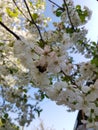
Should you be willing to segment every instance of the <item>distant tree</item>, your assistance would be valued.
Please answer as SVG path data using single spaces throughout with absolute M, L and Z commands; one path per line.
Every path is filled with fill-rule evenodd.
M 91 12 L 86 5 L 83 9 L 79 4 L 75 6 L 72 0 L 62 0 L 60 5 L 58 2 L 49 0 L 45 1 L 45 0 L 0 0 L 0 64 L 0 91 L 1 99 L 0 116 L 2 123 L 6 124 L 7 118 L 11 122 L 13 118 L 11 116 L 12 112 L 18 114 L 17 120 L 20 126 L 29 125 L 32 120 L 36 112 L 40 116 L 41 109 L 38 105 L 40 101 L 47 97 L 54 101 L 59 105 L 64 105 L 69 107 L 69 111 L 82 110 L 85 116 L 88 116 L 86 121 L 83 117 L 82 123 L 86 124 L 86 128 L 90 127 L 98 129 L 98 84 L 98 44 L 95 42 L 87 39 L 86 35 L 88 31 L 85 27 L 85 25 L 91 17 Z M 53 6 L 52 10 L 54 18 L 55 16 L 59 19 L 52 22 L 53 26 L 52 30 L 49 26 L 49 21 L 52 19 L 45 15 L 44 16 L 45 6 L 49 1 Z M 89 60 L 79 63 L 74 63 L 74 56 L 70 56 L 75 53 L 78 56 L 79 53 Z M 38 92 L 34 95 L 34 88 L 38 88 Z

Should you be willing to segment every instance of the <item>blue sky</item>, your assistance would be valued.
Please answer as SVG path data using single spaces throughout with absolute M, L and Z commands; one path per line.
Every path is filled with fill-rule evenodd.
M 73 130 L 73 128 L 75 123 L 77 112 L 69 113 L 65 110 L 68 109 L 64 106 L 57 106 L 55 103 L 55 102 L 49 100 L 45 100 L 45 101 L 41 103 L 41 107 L 43 108 L 43 112 L 41 113 L 41 117 L 40 117 L 44 122 L 46 125 L 47 126 L 53 127 L 52 126 L 57 130 L 63 130 L 63 128 L 65 128 L 64 130 Z M 98 2 L 95 0 L 74 0 L 75 2 L 75 4 L 85 5 L 89 7 L 93 12 L 92 17 L 88 24 L 85 26 L 88 28 L 89 32 L 88 37 L 95 41 L 97 41 L 98 37 Z M 38 124 L 38 119 L 37 119 L 33 121 L 32 124 L 33 125 L 37 126 Z M 32 128 L 32 125 L 31 127 L 30 125 L 29 129 L 26 128 L 26 130 L 30 130 L 34 130 L 30 128 Z M 50 8 L 51 7 L 47 6 L 47 9 L 50 10 Z M 62 2 L 60 1 L 62 0 L 58 0 L 58 3 Z M 48 15 L 52 15 L 48 12 L 47 13 Z M 77 61 L 77 56 L 75 57 L 76 59 Z M 83 58 L 80 59 L 84 60 Z M 57 0 L 53 0 L 55 1 Z

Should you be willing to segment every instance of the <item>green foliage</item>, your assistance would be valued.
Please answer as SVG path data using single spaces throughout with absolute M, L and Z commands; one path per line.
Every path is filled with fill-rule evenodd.
M 18 10 L 16 7 L 14 10 L 12 10 L 8 7 L 6 7 L 6 11 L 9 16 L 10 17 L 14 18 L 12 17 L 18 17 L 18 13 L 19 15 Z
M 38 92 L 40 96 L 41 100 L 40 98 L 41 101 L 46 98 L 50 98 L 43 92 L 44 91 L 38 90 Z
M 84 23 L 86 21 L 86 17 L 88 17 L 88 12 L 85 8 L 85 10 L 82 10 L 80 5 L 77 5 L 76 7 L 76 11 L 77 11 L 82 23 Z
M 6 119 L 2 118 L 1 119 L 2 124 L 5 124 L 6 123 Z
M 91 63 L 96 65 L 97 68 L 98 66 L 98 46 L 96 42 L 91 42 L 89 46 L 88 44 L 90 50 L 92 53 L 93 57 L 91 61 Z
M 42 0 L 37 0 L 36 5 L 36 7 L 40 9 L 43 4 L 44 6 L 45 2 Z
M 91 63 L 96 65 L 98 68 L 98 57 L 94 57 L 91 61 Z
M 97 46 L 95 42 L 88 43 L 86 37 L 87 31 L 83 28 L 82 23 L 86 23 L 90 15 L 88 8 L 82 9 L 80 5 L 74 7 L 70 1 L 63 1 L 64 4 L 60 5 L 53 2 L 56 7 L 54 12 L 57 17 L 59 21 L 55 24 L 56 30 L 54 30 L 55 28 L 48 30 L 45 25 L 48 21 L 48 18 L 43 17 L 40 12 L 41 9 L 43 13 L 44 5 L 44 0 L 39 0 L 35 1 L 29 0 L 27 1 L 22 1 L 16 2 L 17 5 L 15 6 L 15 2 L 10 6 L 11 3 L 9 1 L 5 4 L 4 9 L 5 7 L 5 12 L 0 15 L 0 23 L 2 27 L 16 38 L 16 40 L 4 32 L 4 38 L 2 38 L 2 30 L 1 28 L 0 51 L 5 53 L 0 53 L 1 61 L 1 66 L 4 65 L 1 73 L 2 95 L 2 99 L 4 98 L 3 106 L 4 104 L 7 109 L 1 110 L 2 115 L 1 118 L 1 122 L 2 126 L 9 124 L 10 128 L 18 128 L 10 122 L 10 114 L 8 115 L 9 111 L 14 112 L 19 115 L 18 116 L 17 120 L 21 126 L 24 126 L 26 122 L 29 125 L 33 118 L 35 118 L 35 113 L 39 116 L 42 111 L 38 105 L 42 101 L 49 96 L 51 100 L 56 100 L 56 102 L 61 101 L 59 103 L 67 105 L 64 101 L 63 96 L 63 90 L 65 93 L 65 87 L 70 93 L 74 92 L 77 94 L 77 90 L 81 91 L 81 99 L 83 98 L 84 105 L 86 106 L 89 101 L 85 101 L 82 96 L 82 89 L 80 89 L 80 85 L 78 85 L 77 81 L 82 82 L 84 86 L 88 79 L 85 78 L 85 72 L 81 70 L 82 65 L 77 63 L 78 64 L 73 64 L 73 58 L 68 54 L 67 56 L 67 50 L 72 48 L 74 48 L 82 54 L 86 53 L 86 55 L 90 53 L 93 58 L 90 62 L 98 67 L 98 50 Z M 68 92 L 69 96 L 65 96 L 65 101 L 69 102 L 69 108 L 72 105 L 72 109 L 77 109 L 76 104 L 79 105 L 81 104 L 76 100 L 72 100 L 71 104 L 70 100 L 75 97 Z M 39 87 L 40 90 L 34 96 L 34 92 L 32 91 L 33 87 Z M 50 90 L 42 88 L 43 84 L 46 87 L 52 87 L 54 89 L 53 94 L 50 88 Z M 38 50 L 42 49 L 47 53 L 40 53 L 35 50 L 38 46 Z M 22 66 L 30 72 L 26 73 L 22 68 Z M 45 54 L 48 54 L 48 58 L 44 59 Z M 56 87 L 55 82 L 57 82 L 57 90 L 53 87 Z M 3 15 L 7 17 L 2 21 Z M 63 82 L 58 81 L 64 81 L 65 83 L 63 86 Z M 90 94 L 90 90 L 86 95 Z M 29 83 L 32 83 L 32 86 L 29 85 Z M 56 97 L 58 93 L 60 96 Z M 70 34 L 68 36 L 66 32 Z M 44 71 L 45 73 L 45 79 L 44 76 Z M 46 93 L 49 95 L 47 97 Z M 78 97 L 76 94 L 76 99 Z M 32 98 L 34 102 L 33 105 Z M 16 17 L 18 21 L 17 23 Z M 67 91 L 65 94 L 67 95 Z M 15 120 L 13 116 L 13 120 Z M 93 111 L 90 112 L 93 113 Z
M 4 43 L 0 42 L 0 46 L 4 46 Z
M 74 29 L 71 27 L 72 28 L 68 28 L 70 27 L 66 28 L 66 33 L 70 33 L 68 34 L 74 33 Z
M 45 48 L 43 47 L 48 43 L 46 42 L 41 39 L 37 42 L 41 48 Z
M 0 118 L 0 127 L 5 125 L 8 119 L 9 115 L 10 114 L 6 113 Z
M 5 119 L 8 119 L 9 114 L 7 113 L 5 113 L 4 116 Z
M 10 74 L 14 74 L 14 73 L 18 72 L 18 69 L 16 68 L 8 68 L 8 69 L 10 73 Z
M 98 101 L 95 102 L 96 107 L 98 107 Z
M 70 77 L 65 76 L 60 78 L 62 78 L 62 82 L 63 81 L 69 82 L 70 81 Z
M 19 130 L 19 126 L 17 126 L 15 124 L 11 123 L 11 121 L 8 119 L 8 117 L 6 117 L 6 119 L 5 118 L 2 118 L 0 119 L 0 127 L 1 129 L 3 128 L 3 129 L 5 129 L 5 130 L 10 130 L 11 129 L 11 130 Z M 7 115 L 6 115 L 7 116 Z
M 32 19 L 33 17 L 34 21 L 36 21 L 38 17 L 39 17 L 37 13 L 33 13 L 35 14 L 32 14 Z
M 0 21 L 2 21 L 2 16 L 0 16 Z
M 60 17 L 63 12 L 61 8 L 58 8 L 55 12 L 56 16 L 59 17 Z

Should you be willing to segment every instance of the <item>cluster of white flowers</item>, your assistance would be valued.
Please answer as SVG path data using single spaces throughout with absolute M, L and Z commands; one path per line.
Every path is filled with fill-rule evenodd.
M 87 8 L 89 7 L 84 6 L 83 11 L 84 12 L 82 12 L 81 7 L 82 6 L 77 5 L 79 6 L 75 8 L 74 5 L 73 1 L 69 0 L 66 0 L 65 7 L 65 11 L 62 13 L 61 18 L 62 22 L 67 23 L 67 26 L 71 24 L 73 24 L 75 28 L 76 27 L 80 26 L 86 23 L 87 21 L 88 23 L 88 21 L 91 17 L 92 11 Z M 85 18 L 84 20 L 82 19 L 81 18 L 79 15 L 80 14 L 78 13 L 83 13 L 86 12 L 87 14 L 86 20 Z M 79 12 L 76 10 L 79 9 Z M 68 8 L 66 7 L 68 4 Z
M 3 8 L 0 11 L 0 17 L 2 17 L 1 21 L 9 27 L 18 35 L 20 39 L 14 39 L 11 34 L 6 33 L 6 29 L 1 26 L 0 27 L 1 30 L 0 35 L 0 85 L 3 86 L 6 93 L 5 98 L 8 102 L 14 103 L 18 106 L 25 111 L 22 107 L 23 104 L 18 102 L 20 95 L 23 96 L 22 90 L 15 86 L 27 86 L 31 83 L 33 87 L 39 88 L 48 95 L 49 98 L 55 101 L 60 105 L 66 105 L 72 110 L 83 110 L 87 117 L 92 119 L 93 125 L 97 124 L 96 122 L 98 115 L 97 101 L 98 99 L 97 95 L 98 93 L 98 70 L 97 66 L 93 64 L 89 61 L 90 62 L 85 62 L 74 64 L 70 57 L 69 50 L 75 48 L 79 52 L 85 55 L 84 47 L 81 42 L 82 40 L 84 44 L 87 42 L 86 35 L 88 31 L 81 26 L 90 19 L 91 12 L 85 6 L 84 10 L 86 10 L 88 15 L 84 17 L 84 22 L 82 21 L 78 13 L 71 0 L 65 1 L 66 5 L 62 7 L 64 11 L 61 14 L 61 21 L 53 23 L 55 30 L 47 31 L 45 29 L 48 19 L 43 16 L 40 11 L 45 8 L 44 0 L 38 2 L 34 0 L 31 2 L 27 1 L 28 6 L 30 10 L 33 20 L 33 24 L 31 18 L 28 12 L 28 9 L 23 1 L 15 0 L 18 7 L 17 9 L 14 9 L 15 3 L 10 0 L 5 0 L 0 2 L 0 8 Z M 25 124 L 26 113 L 24 113 L 23 121 L 22 119 L 19 124 Z M 19 8 L 23 13 L 18 10 Z M 15 97 L 13 100 L 13 95 Z

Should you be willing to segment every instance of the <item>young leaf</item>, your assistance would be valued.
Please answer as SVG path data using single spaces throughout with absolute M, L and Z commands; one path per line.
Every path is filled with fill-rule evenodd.
M 17 17 L 18 15 L 18 11 L 16 7 L 14 10 L 12 10 L 8 7 L 7 6 L 6 11 L 10 18 L 11 17 Z

